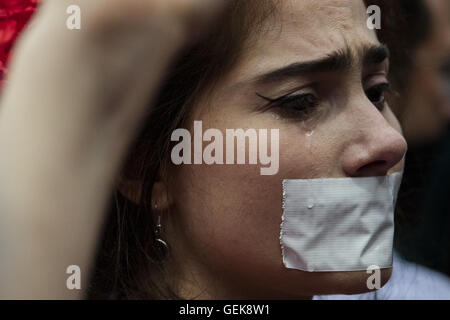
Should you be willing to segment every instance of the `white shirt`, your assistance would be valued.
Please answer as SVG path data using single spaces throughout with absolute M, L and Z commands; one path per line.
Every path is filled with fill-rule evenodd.
M 450 278 L 438 272 L 417 264 L 409 262 L 403 259 L 394 251 L 393 262 L 393 269 L 391 278 L 381 289 L 363 294 L 347 295 L 330 295 L 314 296 L 312 300 L 446 300 L 450 300 Z

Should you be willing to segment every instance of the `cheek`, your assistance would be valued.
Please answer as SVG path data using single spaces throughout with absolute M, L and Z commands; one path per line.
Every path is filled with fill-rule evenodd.
M 232 118 L 224 116 L 203 117 L 203 130 L 214 127 L 224 133 L 226 129 L 249 128 L 279 129 L 279 170 L 276 175 L 262 176 L 260 172 L 261 165 L 186 165 L 174 168 L 174 182 L 170 188 L 173 195 L 175 219 L 180 240 L 198 260 L 218 277 L 227 278 L 229 282 L 245 284 L 249 288 L 261 285 L 266 289 L 294 296 L 313 293 L 359 292 L 365 290 L 366 272 L 341 273 L 310 273 L 284 268 L 280 244 L 280 228 L 282 213 L 282 180 L 339 176 L 339 156 L 349 133 L 342 130 L 341 120 L 327 121 L 316 126 L 310 136 L 303 126 L 278 120 L 269 115 L 251 117 L 247 114 Z
M 198 259 L 217 277 L 228 279 L 233 283 L 239 283 L 245 288 L 258 288 L 287 297 L 297 298 L 306 295 L 344 293 L 353 294 L 367 291 L 366 283 L 367 277 L 366 272 L 324 272 L 312 273 L 284 268 L 280 244 L 280 227 L 282 212 L 282 179 L 294 174 L 299 177 L 301 172 L 290 167 L 289 172 L 281 169 L 278 176 L 260 176 L 257 166 L 243 166 L 191 166 L 183 169 L 185 177 L 191 177 L 178 185 L 178 195 L 176 205 L 180 211 L 179 219 L 190 247 Z M 383 284 L 388 280 L 387 270 L 382 270 L 382 280 Z
M 261 165 L 189 165 L 177 168 L 178 174 L 172 191 L 175 196 L 175 208 L 178 213 L 177 221 L 197 256 L 201 257 L 202 261 L 220 272 L 234 273 L 233 276 L 250 277 L 258 276 L 265 279 L 287 271 L 283 265 L 280 244 L 280 228 L 282 213 L 282 179 L 308 178 L 315 169 L 319 168 L 315 154 L 320 148 L 319 137 L 308 137 L 302 129 L 290 125 L 284 129 L 280 128 L 279 153 L 279 170 L 276 175 L 264 176 L 260 174 Z M 258 275 L 253 274 L 258 269 Z
M 340 146 L 342 142 L 327 134 L 324 129 L 330 130 L 331 126 L 324 124 L 320 124 L 307 130 L 302 126 L 298 125 L 290 125 L 280 132 L 280 173 L 281 179 L 307 179 L 321 177 L 329 177 L 334 176 L 339 172 L 338 161 L 339 155 L 342 151 Z
M 181 213 L 179 217 L 192 247 L 196 255 L 200 255 L 204 261 L 215 268 L 231 270 L 246 273 L 245 269 L 257 268 L 261 270 L 264 266 L 273 265 L 281 267 L 281 252 L 279 244 L 279 237 L 282 209 L 282 184 L 279 176 L 260 176 L 259 166 L 251 165 L 221 165 L 206 166 L 200 165 L 183 168 L 183 176 L 191 178 L 181 180 L 176 191 L 180 196 L 176 198 L 176 206 Z

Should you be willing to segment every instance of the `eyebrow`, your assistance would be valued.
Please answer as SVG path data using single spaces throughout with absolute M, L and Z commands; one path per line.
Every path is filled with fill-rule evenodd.
M 330 53 L 326 57 L 315 60 L 303 62 L 298 62 L 256 77 L 253 81 L 259 83 L 263 83 L 280 81 L 286 78 L 291 78 L 303 75 L 325 72 L 335 72 L 348 70 L 355 62 L 355 57 L 349 47 Z M 364 65 L 374 65 L 379 64 L 390 57 L 389 48 L 385 45 L 372 45 L 363 47 L 359 51 L 363 58 L 362 60 Z

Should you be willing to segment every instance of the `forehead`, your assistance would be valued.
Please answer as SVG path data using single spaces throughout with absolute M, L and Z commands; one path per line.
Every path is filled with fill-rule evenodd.
M 348 48 L 356 50 L 364 45 L 379 44 L 374 31 L 367 28 L 366 23 L 366 8 L 362 0 L 284 0 L 278 2 L 278 10 L 274 17 L 267 21 L 263 33 L 257 35 L 257 40 L 250 43 L 245 49 L 239 66 L 232 75 L 233 80 L 243 80 L 251 77 L 251 73 L 257 74 L 265 70 L 275 68 L 295 62 L 311 60 L 322 58 L 328 54 L 337 50 Z
M 293 49 L 303 49 L 304 54 L 310 56 L 333 46 L 340 46 L 369 37 L 373 37 L 374 33 L 369 30 L 366 25 L 366 18 L 365 7 L 362 0 L 322 0 L 318 1 L 310 0 L 288 0 L 280 7 L 279 18 L 279 23 L 274 23 L 275 27 L 272 33 L 267 35 L 266 41 L 277 41 L 287 48 L 292 45 Z

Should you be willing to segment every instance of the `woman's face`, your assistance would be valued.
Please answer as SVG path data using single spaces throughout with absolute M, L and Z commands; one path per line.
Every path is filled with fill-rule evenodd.
M 361 0 L 284 0 L 275 18 L 267 23 L 267 31 L 248 47 L 237 65 L 194 110 L 190 123 L 193 132 L 193 120 L 202 121 L 203 132 L 210 128 L 219 129 L 225 137 L 225 129 L 279 129 L 279 171 L 273 175 L 260 175 L 260 165 L 231 165 L 207 164 L 174 166 L 168 184 L 170 203 L 170 217 L 167 232 L 174 256 L 180 266 L 183 283 L 182 294 L 190 297 L 201 292 L 200 297 L 225 298 L 272 298 L 305 297 L 316 294 L 335 293 L 355 293 L 367 291 L 366 283 L 368 275 L 365 271 L 311 273 L 284 268 L 279 240 L 282 211 L 282 179 L 291 179 L 378 176 L 402 170 L 406 146 L 399 124 L 390 109 L 382 100 L 387 81 L 388 59 L 373 30 L 367 29 L 365 8 Z M 273 99 L 287 94 L 301 96 L 294 102 L 275 103 L 269 108 L 265 108 L 268 102 L 256 94 Z M 279 72 L 277 78 L 261 76 L 289 66 L 295 66 L 288 72 Z M 382 284 L 388 280 L 392 269 L 383 269 Z

